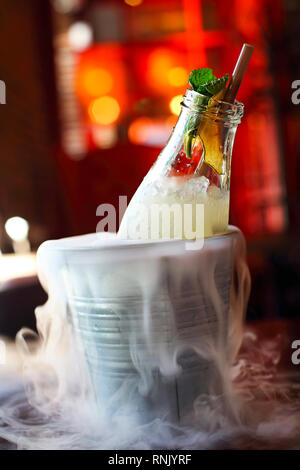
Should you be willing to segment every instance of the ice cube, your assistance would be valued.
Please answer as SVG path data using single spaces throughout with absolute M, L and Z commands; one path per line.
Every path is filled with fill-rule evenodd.
M 191 178 L 185 182 L 183 186 L 182 191 L 184 193 L 184 197 L 194 198 L 195 197 L 200 193 L 206 193 L 207 189 L 209 185 L 209 180 L 205 176 L 201 176 L 199 177 L 195 177 Z

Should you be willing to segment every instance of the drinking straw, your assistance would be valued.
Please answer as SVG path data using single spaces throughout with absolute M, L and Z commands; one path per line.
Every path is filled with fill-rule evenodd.
M 246 71 L 249 62 L 255 46 L 248 44 L 244 44 L 240 53 L 239 57 L 237 61 L 225 95 L 223 99 L 226 102 L 230 103 L 234 103 L 234 101 Z

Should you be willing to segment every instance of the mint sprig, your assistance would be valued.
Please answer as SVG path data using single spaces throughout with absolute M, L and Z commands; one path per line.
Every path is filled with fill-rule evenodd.
M 213 96 L 219 93 L 225 87 L 229 77 L 229 74 L 225 74 L 223 77 L 217 78 L 213 75 L 212 69 L 208 68 L 200 68 L 192 71 L 191 72 L 188 79 L 188 82 L 191 86 L 193 90 L 203 95 L 209 99 Z M 185 145 L 185 149 L 187 158 L 191 158 L 192 148 L 193 139 L 197 136 L 199 123 L 199 114 L 191 117 L 187 124 L 185 134 L 186 134 Z
M 215 80 L 217 78 L 212 74 L 212 69 L 208 68 L 201 68 L 191 71 L 191 72 L 188 79 L 188 83 L 192 86 L 193 90 L 194 90 L 202 94 L 206 94 L 201 92 L 203 85 L 207 84 L 210 82 Z M 202 90 L 205 91 L 205 89 Z
M 225 74 L 224 76 L 209 82 L 207 84 L 203 85 L 208 93 L 213 96 L 220 92 L 225 87 L 229 77 L 229 74 Z
M 199 68 L 201 69 L 196 69 L 191 72 L 189 76 L 188 83 L 192 86 L 193 90 L 199 93 L 210 97 L 216 94 L 220 91 L 225 87 L 229 77 L 229 74 L 225 74 L 223 77 L 217 78 L 212 74 L 212 69 L 208 68 Z

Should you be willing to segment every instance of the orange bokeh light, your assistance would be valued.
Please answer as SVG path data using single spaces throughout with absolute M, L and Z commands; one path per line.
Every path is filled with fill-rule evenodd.
M 91 68 L 85 70 L 82 80 L 83 80 L 83 86 L 86 92 L 91 96 L 95 96 L 104 95 L 110 92 L 113 86 L 113 79 L 111 73 L 107 70 L 103 68 Z
M 127 5 L 131 6 L 135 7 L 133 6 L 138 6 L 142 4 L 143 0 L 124 0 Z
M 80 103 L 84 115 L 88 115 L 91 122 L 98 123 L 98 120 L 110 123 L 115 121 L 118 117 L 122 109 L 126 108 L 127 100 L 127 96 L 125 92 L 125 82 L 124 65 L 122 59 L 122 49 L 118 46 L 104 45 L 97 45 L 93 46 L 79 55 L 76 70 L 76 74 L 74 82 L 76 94 Z M 111 102 L 111 111 L 102 111 L 99 119 L 98 107 L 105 105 L 106 100 L 95 103 L 96 99 L 108 96 L 112 98 L 118 103 Z M 108 116 L 107 121 L 104 116 Z
M 188 76 L 188 74 L 185 68 L 181 67 L 174 67 L 169 70 L 168 75 L 168 80 L 169 84 L 175 87 L 181 87 L 187 84 Z
M 105 125 L 111 124 L 117 120 L 119 116 L 120 112 L 120 107 L 118 101 L 114 98 L 110 96 L 104 96 L 97 98 L 91 102 L 88 109 L 89 115 L 91 119 L 94 123 Z
M 148 83 L 151 88 L 164 94 L 173 94 L 172 87 L 184 87 L 187 83 L 188 75 L 186 69 L 183 64 L 184 64 L 183 56 L 173 50 L 162 47 L 160 47 L 151 51 L 148 57 L 147 78 Z
M 136 144 L 140 144 L 144 142 L 147 137 L 149 129 L 152 124 L 152 120 L 148 117 L 140 117 L 136 119 L 130 124 L 128 131 L 128 136 L 130 141 Z
M 149 57 L 149 79 L 152 83 L 158 87 L 164 87 L 168 86 L 168 74 L 170 70 L 174 67 L 174 59 L 171 54 L 169 50 L 161 48 L 158 48 L 151 53 Z
M 172 125 L 169 119 L 161 118 L 157 117 L 155 118 L 151 118 L 146 116 L 142 116 L 131 122 L 128 131 L 128 135 L 130 142 L 139 145 L 156 146 L 161 147 L 165 144 L 172 130 Z

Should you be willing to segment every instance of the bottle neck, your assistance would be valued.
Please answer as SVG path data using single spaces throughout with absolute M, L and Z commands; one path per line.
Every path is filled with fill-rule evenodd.
M 180 146 L 185 138 L 187 133 L 192 129 L 196 129 L 200 121 L 206 121 L 207 125 L 211 125 L 214 126 L 218 124 L 219 129 L 224 129 L 221 134 L 227 135 L 230 128 L 234 131 L 229 134 L 234 135 L 236 129 L 242 118 L 244 109 L 244 105 L 236 100 L 234 105 L 220 100 L 216 100 L 200 94 L 191 89 L 187 89 L 181 104 L 181 111 L 175 126 L 164 150 L 167 148 L 168 153 L 175 151 L 176 148 L 179 151 Z
M 218 161 L 222 161 L 217 169 L 219 172 L 216 177 L 219 181 L 219 186 L 225 187 L 229 185 L 231 155 L 234 139 L 236 129 L 241 120 L 243 113 L 243 104 L 236 102 L 233 105 L 219 100 L 211 99 L 192 90 L 187 89 L 181 104 L 181 112 L 171 135 L 166 145 L 160 154 L 153 169 L 158 173 L 166 175 L 181 175 L 183 166 L 187 167 L 183 170 L 190 176 L 199 174 L 199 169 L 204 170 L 207 166 L 204 161 L 203 146 L 205 147 L 206 156 L 212 158 L 211 155 L 218 155 Z M 205 158 L 206 163 L 209 160 Z M 202 149 L 200 142 L 203 144 Z
M 183 109 L 187 109 L 190 115 L 195 114 L 200 114 L 203 116 L 213 120 L 223 122 L 225 126 L 237 126 L 241 121 L 244 110 L 244 105 L 236 100 L 233 104 L 212 97 L 210 98 L 195 91 L 190 89 L 187 89 L 181 104 Z

